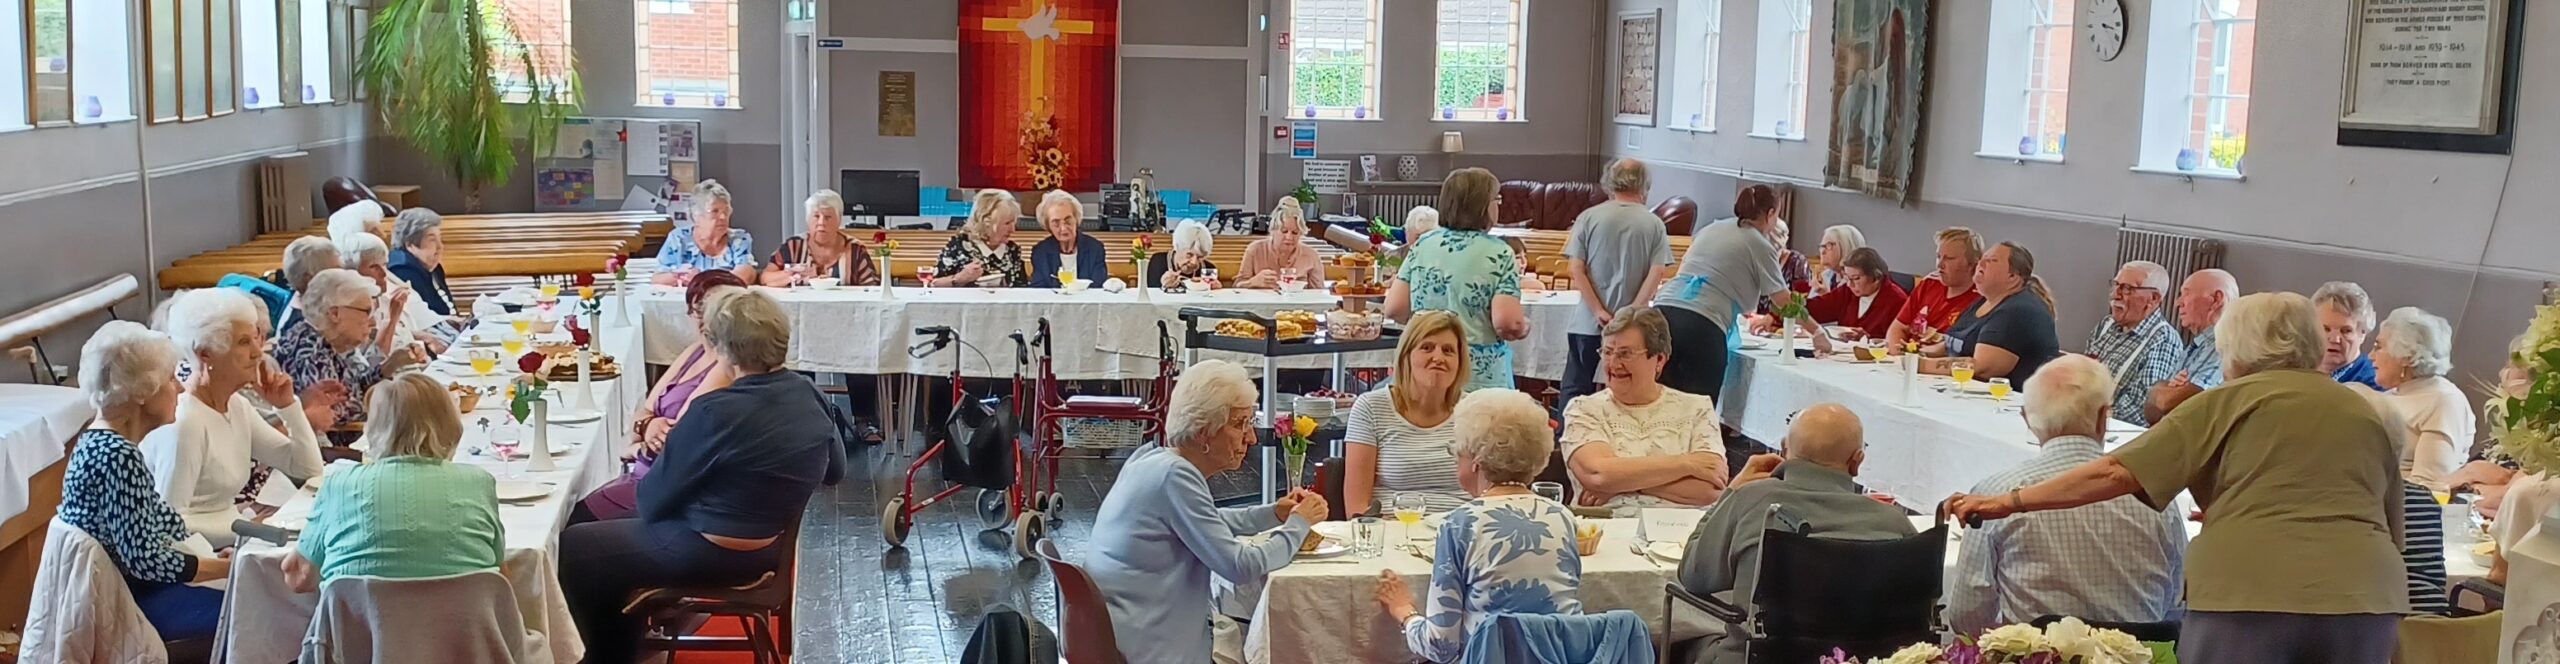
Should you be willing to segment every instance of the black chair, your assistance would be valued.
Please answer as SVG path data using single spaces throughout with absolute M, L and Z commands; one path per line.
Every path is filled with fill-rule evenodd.
M 2141 642 L 2176 643 L 2181 626 L 2181 621 L 2175 620 L 2155 622 L 2084 621 L 2086 625 L 2094 628 L 2121 631 Z M 2030 621 L 2031 626 L 2041 629 L 2062 619 L 2062 615 L 2044 615 Z
M 1314 489 L 1328 502 L 1329 510 L 1328 520 L 1341 521 L 1365 511 L 1367 506 L 1349 507 L 1344 498 L 1344 476 L 1346 460 L 1340 457 L 1330 457 L 1317 462 L 1314 466 Z
M 2503 586 L 2492 582 L 2485 578 L 2475 577 L 2465 579 L 2451 587 L 2448 591 L 2450 603 L 2453 609 L 2450 617 L 2463 617 L 2474 616 L 2502 610 L 2504 590 Z M 2473 609 L 2465 606 L 2463 600 L 2464 595 L 2478 596 L 2481 608 Z
M 1854 657 L 1880 659 L 1911 643 L 1936 640 L 1940 624 L 1946 529 L 1944 525 L 1901 539 L 1865 541 L 1824 538 L 1812 533 L 1810 527 L 1781 513 L 1781 507 L 1773 505 L 1760 550 L 1758 580 L 1749 602 L 1757 609 L 1749 612 L 1723 599 L 1694 595 L 1676 583 L 1666 584 L 1665 624 L 1669 624 L 1674 599 L 1729 625 L 1739 625 L 1747 636 L 1746 661 L 1755 664 L 1813 664 L 1837 648 Z
M 786 664 L 790 652 L 789 611 L 792 603 L 799 524 L 794 523 L 773 546 L 782 547 L 776 569 L 749 583 L 727 588 L 650 588 L 633 593 L 623 613 L 643 617 L 648 623 L 641 642 L 642 652 L 667 652 L 671 662 L 677 652 L 750 652 L 757 664 Z M 689 633 L 714 616 L 739 619 L 746 633 L 742 636 L 703 636 Z
M 1916 293 L 1916 282 L 1919 277 L 1913 273 L 1896 272 L 1889 272 L 1889 279 L 1895 284 L 1899 286 L 1907 293 Z

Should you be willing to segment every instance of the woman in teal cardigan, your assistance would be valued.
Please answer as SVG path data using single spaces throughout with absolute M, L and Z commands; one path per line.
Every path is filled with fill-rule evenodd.
M 397 579 L 434 578 L 499 568 L 503 553 L 503 529 L 499 521 L 494 477 L 482 469 L 450 462 L 463 431 L 459 413 L 444 386 L 426 375 L 412 372 L 383 383 L 374 390 L 366 433 L 374 461 L 328 473 L 295 553 L 286 559 L 287 580 L 300 592 L 314 592 L 322 582 L 348 575 Z

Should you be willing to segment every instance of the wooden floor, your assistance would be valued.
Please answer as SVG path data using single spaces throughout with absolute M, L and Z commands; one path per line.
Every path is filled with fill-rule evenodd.
M 1055 587 L 1044 567 L 1013 556 L 1008 531 L 987 532 L 974 512 L 974 488 L 922 513 L 904 549 L 889 550 L 880 533 L 882 505 L 899 491 L 902 474 L 915 450 L 891 451 L 886 444 L 859 452 L 846 482 L 818 494 L 807 513 L 799 562 L 798 615 L 794 616 L 796 662 L 905 663 L 958 662 L 981 615 L 995 605 L 1010 605 L 1043 625 L 1056 626 Z M 1076 459 L 1067 461 L 1058 489 L 1066 497 L 1065 520 L 1052 526 L 1058 544 L 1071 560 L 1081 559 L 1096 510 L 1121 466 L 1119 460 Z M 1245 469 L 1210 478 L 1212 491 L 1221 496 L 1251 492 L 1258 477 L 1250 460 Z M 916 492 L 927 494 L 941 483 L 920 481 Z M 937 477 L 929 466 L 923 477 Z

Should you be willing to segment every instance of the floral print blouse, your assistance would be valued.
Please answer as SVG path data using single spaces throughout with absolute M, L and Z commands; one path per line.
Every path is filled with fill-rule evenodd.
M 335 413 L 341 423 L 361 422 L 366 416 L 365 395 L 381 378 L 380 360 L 373 356 L 370 342 L 351 352 L 341 353 L 330 348 L 306 316 L 297 316 L 279 331 L 273 352 L 280 367 L 293 381 L 297 393 L 331 379 L 344 383 L 349 396 L 336 407 Z
M 1403 625 L 1407 646 L 1419 657 L 1442 664 L 1461 662 L 1465 645 L 1473 631 L 1500 613 L 1581 614 L 1578 590 L 1582 564 L 1575 540 L 1576 522 L 1564 506 L 1535 494 L 1478 497 L 1446 515 L 1435 544 L 1433 573 L 1421 615 Z
M 1491 305 L 1498 296 L 1520 297 L 1519 272 L 1513 251 L 1507 243 L 1482 231 L 1444 228 L 1413 243 L 1398 278 L 1408 283 L 1412 311 L 1441 310 L 1457 314 L 1466 335 L 1473 372 L 1467 390 L 1495 387 L 1508 388 L 1514 385 L 1511 349 L 1496 333 L 1491 317 Z
M 159 494 L 148 466 L 137 446 L 115 432 L 95 429 L 84 431 L 77 440 L 65 472 L 59 517 L 99 541 L 127 578 L 162 583 L 191 582 L 197 570 L 198 559 L 180 551 L 173 545 L 192 536 L 178 512 Z
M 984 263 L 985 274 L 1004 276 L 1002 287 L 1020 287 L 1030 283 L 1020 249 L 1015 243 L 1009 241 L 1000 246 L 989 246 L 964 232 L 953 236 L 938 256 L 935 271 L 936 277 L 945 277 L 958 273 L 973 263 Z

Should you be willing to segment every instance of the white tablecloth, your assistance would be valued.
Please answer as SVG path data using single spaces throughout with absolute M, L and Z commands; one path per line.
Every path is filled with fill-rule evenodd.
M 65 457 L 67 443 L 94 417 L 94 411 L 77 389 L 50 385 L 0 384 L 0 519 L 7 519 L 25 511 L 30 500 L 28 486 L 33 477 Z
M 518 479 L 551 485 L 550 494 L 531 503 L 501 503 L 500 510 L 506 549 L 501 570 L 512 586 L 528 632 L 529 661 L 574 664 L 585 655 L 558 581 L 556 543 L 575 501 L 620 474 L 629 416 L 646 393 L 645 376 L 633 369 L 614 379 L 593 382 L 602 418 L 584 423 L 552 425 L 549 440 L 556 453 L 554 471 L 530 472 L 525 461 L 503 462 L 473 453 L 489 441 L 478 423 L 483 419 L 505 421 L 505 402 L 495 397 L 483 399 L 478 410 L 465 414 L 465 435 L 457 461 L 485 468 L 503 482 Z M 292 592 L 281 569 L 288 549 L 256 542 L 236 555 L 223 612 L 223 629 L 216 661 L 262 664 L 295 660 L 319 595 Z M 607 328 L 598 345 L 618 358 L 636 357 L 640 347 L 637 327 Z M 281 509 L 270 522 L 295 526 L 311 512 L 314 492 L 305 488 Z M 563 391 L 552 412 L 567 412 L 576 400 L 573 384 L 553 383 Z M 479 382 L 493 379 L 473 377 L 460 380 Z M 439 375 L 439 379 L 456 380 L 458 375 Z

